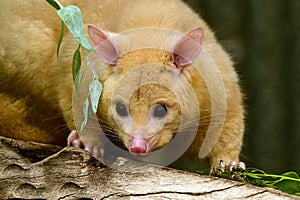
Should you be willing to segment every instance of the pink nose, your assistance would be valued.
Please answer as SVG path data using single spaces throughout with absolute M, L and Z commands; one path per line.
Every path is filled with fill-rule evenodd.
M 136 154 L 143 154 L 148 153 L 149 149 L 149 140 L 144 138 L 136 137 L 135 136 L 131 139 L 130 146 L 130 152 Z

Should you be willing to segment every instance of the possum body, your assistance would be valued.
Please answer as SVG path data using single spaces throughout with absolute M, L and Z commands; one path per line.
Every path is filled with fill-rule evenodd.
M 178 0 L 142 0 L 138 1 L 126 0 L 113 0 L 62 1 L 63 5 L 76 5 L 82 9 L 86 32 L 95 48 L 104 38 L 109 40 L 109 36 L 130 30 L 151 27 L 155 27 L 177 31 L 199 41 L 199 45 L 208 53 L 217 67 L 225 87 L 226 107 L 225 113 L 212 113 L 211 106 L 213 101 L 218 103 L 218 93 L 215 100 L 211 100 L 211 95 L 205 81 L 191 64 L 194 59 L 191 55 L 191 60 L 179 58 L 174 60 L 176 55 L 161 49 L 143 49 L 131 51 L 120 56 L 114 47 L 119 45 L 112 42 L 110 47 L 114 55 L 102 54 L 101 49 L 96 53 L 110 66 L 100 72 L 100 80 L 103 84 L 103 91 L 100 101 L 97 115 L 101 123 L 120 138 L 127 149 L 134 153 L 147 153 L 167 145 L 173 138 L 183 116 L 190 116 L 189 120 L 199 120 L 197 135 L 185 155 L 193 160 L 198 160 L 198 153 L 210 124 L 219 123 L 210 121 L 213 115 L 225 116 L 222 130 L 213 149 L 207 154 L 207 159 L 211 165 L 215 165 L 222 159 L 226 161 L 238 161 L 243 139 L 244 127 L 244 113 L 238 79 L 229 56 L 222 48 L 215 38 L 214 34 L 203 20 L 185 4 Z M 0 104 L 0 135 L 13 138 L 60 145 L 65 145 L 68 134 L 75 129 L 72 111 L 68 109 L 72 104 L 73 82 L 71 64 L 74 51 L 79 45 L 66 30 L 58 60 L 56 50 L 60 31 L 61 23 L 54 9 L 44 1 L 18 1 L 0 0 Z M 198 104 L 189 104 L 190 98 L 182 92 L 181 98 L 184 105 L 179 104 L 173 91 L 161 84 L 141 84 L 145 79 L 177 83 L 176 76 L 185 78 L 194 90 Z M 111 91 L 116 90 L 121 76 L 141 65 L 165 65 L 163 71 L 155 67 L 140 71 L 129 80 L 124 82 L 121 90 L 125 93 L 133 86 L 138 88 L 127 101 L 122 101 L 122 93 L 116 98 Z M 178 42 L 173 49 L 185 53 L 186 42 Z M 193 111 L 195 105 L 200 112 L 200 116 L 194 116 Z M 184 90 L 184 86 L 179 86 L 174 89 L 179 93 Z M 153 36 L 147 35 L 147 40 L 158 40 Z M 135 41 L 146 40 L 141 35 Z M 140 145 L 147 146 L 146 150 L 141 150 Z M 196 62 L 192 65 L 201 65 L 201 61 Z M 146 137 L 151 133 L 151 138 Z

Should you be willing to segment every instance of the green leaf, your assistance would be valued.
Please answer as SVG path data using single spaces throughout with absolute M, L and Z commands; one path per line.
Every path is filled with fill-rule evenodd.
M 65 25 L 62 20 L 61 30 L 59 39 L 57 47 L 57 59 L 59 56 L 59 52 L 63 37 L 64 33 L 64 29 Z
M 102 92 L 102 85 L 99 80 L 94 80 L 90 83 L 89 88 L 89 92 L 91 100 L 92 108 L 93 112 L 95 113 L 97 112 L 99 100 Z
M 299 179 L 300 182 L 299 176 L 296 172 L 290 171 L 292 172 L 287 172 L 281 175 L 283 176 L 293 178 Z
M 86 98 L 83 105 L 83 111 L 84 117 L 83 121 L 81 125 L 80 132 L 82 132 L 84 128 L 85 128 L 88 122 L 89 116 L 89 102 L 88 98 Z
M 215 167 L 213 174 L 212 172 L 211 174 L 209 169 L 198 171 L 197 172 L 201 174 L 206 174 L 206 175 L 210 174 L 214 176 L 226 178 L 230 179 L 234 179 L 234 177 L 239 177 L 235 180 L 243 181 L 241 182 L 247 183 L 258 186 L 274 188 L 282 191 L 283 192 L 295 195 L 299 195 L 300 197 L 300 180 L 299 175 L 295 172 L 287 172 L 281 175 L 276 175 L 267 173 L 262 170 L 254 168 L 239 169 L 235 169 L 231 171 L 226 170 L 225 171 L 223 167 L 221 171 L 221 167 Z
M 79 45 L 75 52 L 73 56 L 72 69 L 73 78 L 74 82 L 76 81 L 81 65 L 81 58 L 80 49 L 81 45 Z M 77 91 L 77 88 L 76 89 Z
M 278 189 L 282 191 L 287 193 L 292 194 L 300 195 L 300 180 L 299 176 L 296 172 L 290 171 L 292 172 L 287 172 L 281 175 L 281 180 L 273 184 L 278 188 Z
M 282 180 L 274 184 L 272 185 L 274 185 L 280 190 L 287 193 L 292 194 L 299 193 L 300 191 L 300 182 L 284 179 L 282 179 Z
M 78 7 L 71 5 L 66 7 L 65 7 L 57 11 L 57 13 L 59 16 L 63 21 L 68 28 L 71 33 L 76 40 L 85 48 L 89 50 L 93 50 L 92 46 L 89 43 L 84 34 L 84 29 L 82 15 L 81 11 Z
M 46 0 L 49 4 L 57 10 L 61 9 L 60 8 L 60 6 L 53 0 Z

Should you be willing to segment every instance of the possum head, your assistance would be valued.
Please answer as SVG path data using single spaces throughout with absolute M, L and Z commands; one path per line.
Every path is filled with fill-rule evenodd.
M 168 144 L 176 134 L 181 125 L 185 126 L 193 116 L 193 107 L 198 105 L 190 105 L 187 99 L 190 95 L 187 88 L 183 71 L 194 61 L 199 54 L 201 49 L 203 37 L 203 30 L 197 27 L 188 32 L 183 38 L 178 41 L 170 51 L 149 48 L 132 50 L 122 55 L 120 53 L 119 45 L 109 39 L 113 33 L 105 32 L 90 24 L 88 31 L 95 50 L 98 55 L 103 61 L 109 65 L 104 71 L 101 76 L 101 80 L 103 84 L 103 93 L 100 102 L 98 117 L 109 128 L 108 132 L 115 132 L 130 152 L 136 155 L 143 155 L 160 148 Z

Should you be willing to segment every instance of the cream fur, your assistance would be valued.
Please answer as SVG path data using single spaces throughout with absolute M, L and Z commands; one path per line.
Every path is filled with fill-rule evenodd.
M 72 103 L 72 97 L 73 83 L 71 69 L 72 55 L 77 46 L 76 41 L 66 32 L 61 48 L 59 61 L 56 57 L 56 47 L 58 40 L 61 23 L 54 9 L 44 1 L 0 0 L 0 105 L 0 134 L 20 139 L 64 145 L 62 141 L 67 137 L 68 131 L 74 129 L 72 112 L 67 109 Z M 226 92 L 227 113 L 222 133 L 217 144 L 207 158 L 211 165 L 216 165 L 221 158 L 226 161 L 237 160 L 241 149 L 244 130 L 242 96 L 239 88 L 237 75 L 234 70 L 232 61 L 216 40 L 214 34 L 202 19 L 181 1 L 177 0 L 140 0 L 136 1 L 130 0 L 105 0 L 69 1 L 63 0 L 63 5 L 76 5 L 80 7 L 84 16 L 85 27 L 89 24 L 93 24 L 106 31 L 113 32 L 121 32 L 131 29 L 147 27 L 158 27 L 171 29 L 183 33 L 187 32 L 198 25 L 204 29 L 204 48 L 213 58 L 221 73 Z M 205 116 L 200 121 L 203 125 L 199 127 L 198 136 L 186 155 L 196 161 L 207 127 L 205 124 L 209 122 L 210 109 L 210 97 L 204 82 L 195 71 L 195 69 L 187 67 L 182 73 L 190 82 L 197 94 L 197 98 L 200 103 L 201 116 Z M 153 63 L 164 64 L 169 62 L 160 58 L 163 52 L 140 51 L 134 55 L 129 53 L 120 60 L 125 71 L 134 68 L 135 64 L 147 63 L 150 58 Z M 110 94 L 108 88 L 113 87 L 113 81 L 109 80 L 113 72 L 103 74 L 101 79 L 104 83 L 104 89 L 100 107 L 107 110 L 106 101 Z M 110 110 L 105 113 L 100 113 L 101 117 L 108 121 L 113 126 Z M 171 138 L 160 138 L 161 146 Z M 62 121 L 61 117 L 65 119 L 66 127 Z M 185 97 L 185 101 L 189 102 L 189 97 Z M 188 111 L 189 107 L 183 108 Z

